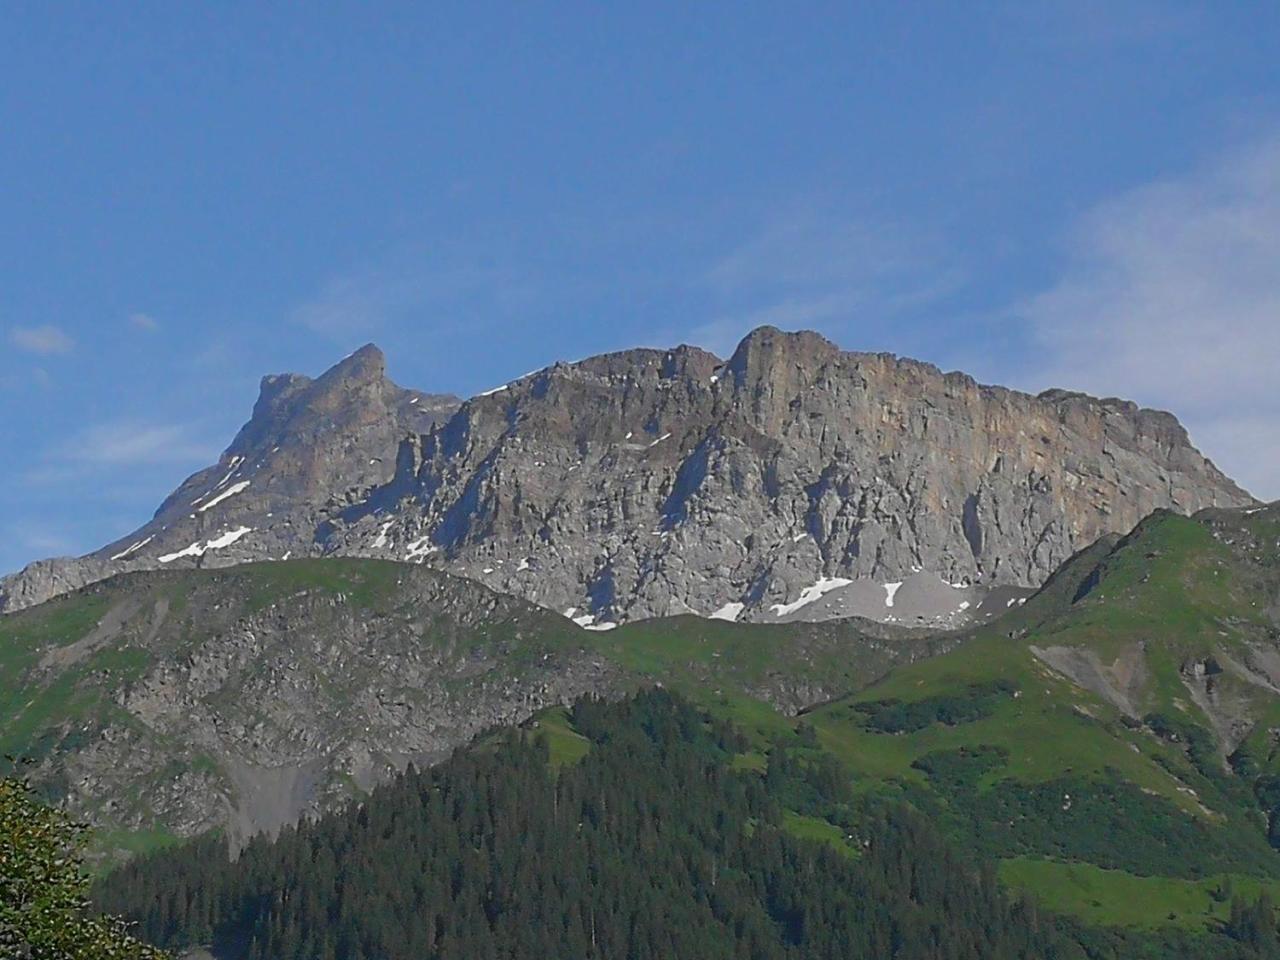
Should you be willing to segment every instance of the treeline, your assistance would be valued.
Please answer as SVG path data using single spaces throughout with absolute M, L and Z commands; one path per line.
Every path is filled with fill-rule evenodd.
M 210 838 L 137 861 L 107 878 L 96 894 L 100 906 L 137 920 L 141 936 L 173 948 L 213 943 L 221 956 L 257 960 L 517 960 L 558 957 L 642 960 L 793 960 L 827 958 L 882 960 L 1057 960 L 1212 957 L 1227 960 L 1272 960 L 1275 927 L 1269 905 L 1241 905 L 1222 935 L 1123 935 L 1072 927 L 1001 891 L 993 867 L 956 854 L 929 820 L 905 807 L 855 800 L 847 778 L 804 730 L 788 744 L 774 747 L 764 774 L 733 770 L 731 760 L 748 746 L 739 733 L 660 689 L 621 703 L 580 702 L 570 718 L 592 747 L 582 761 L 553 773 L 545 742 L 519 730 L 495 736 L 427 772 L 412 771 L 348 810 L 250 844 L 232 864 L 222 843 Z M 784 830 L 784 809 L 840 826 L 840 843 L 798 839 Z
M 956 859 L 927 822 L 903 809 L 878 812 L 860 827 L 857 859 L 823 844 L 795 839 L 781 830 L 781 810 L 763 776 L 732 772 L 727 761 L 745 745 L 737 733 L 660 690 L 617 705 L 586 701 L 573 708 L 573 726 L 593 743 L 583 761 L 550 776 L 545 744 L 513 732 L 429 771 L 410 773 L 347 811 L 249 845 L 233 865 L 217 840 L 206 840 L 135 862 L 112 876 L 97 893 L 101 906 L 136 919 L 147 939 L 175 947 L 199 943 L 239 944 L 250 960 L 485 960 L 489 958 L 725 958 L 871 957 L 952 960 L 1082 956 L 1038 924 L 1028 905 L 1007 901 L 990 871 L 973 871 Z M 773 790 L 801 794 L 831 780 L 828 766 L 789 760 L 773 770 Z

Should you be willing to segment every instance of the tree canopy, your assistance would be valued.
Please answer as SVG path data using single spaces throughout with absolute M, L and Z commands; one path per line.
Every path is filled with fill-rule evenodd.
M 88 910 L 89 877 L 84 868 L 85 829 L 58 810 L 41 803 L 21 777 L 0 778 L 0 958 L 20 960 L 163 960 L 167 955 L 130 936 L 123 921 L 94 914 Z

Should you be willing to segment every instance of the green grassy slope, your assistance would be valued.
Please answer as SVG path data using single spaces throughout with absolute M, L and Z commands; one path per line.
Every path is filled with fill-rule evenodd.
M 822 750 L 839 757 L 860 797 L 905 799 L 930 815 L 967 848 L 1000 861 L 1002 880 L 1091 923 L 1136 927 L 1213 928 L 1228 910 L 1221 891 L 1280 887 L 1280 692 L 1280 506 L 1251 511 L 1209 511 L 1192 519 L 1156 513 L 1125 538 L 1108 538 L 1073 558 L 1031 600 L 967 635 L 938 637 L 885 632 L 859 624 L 738 625 L 689 617 L 640 623 L 601 633 L 580 630 L 553 614 L 521 605 L 449 633 L 450 648 L 482 658 L 501 646 L 504 677 L 515 683 L 555 651 L 578 651 L 611 665 L 620 690 L 655 682 L 678 689 L 705 708 L 734 722 L 751 740 L 734 766 L 765 773 L 779 750 Z M 193 606 L 208 618 L 216 597 L 237 597 L 209 629 L 227 629 L 249 611 L 266 611 L 301 593 L 349 604 L 370 619 L 409 615 L 398 565 L 356 561 L 308 561 L 206 573 L 149 575 L 92 589 L 0 622 L 0 735 L 6 748 L 40 755 L 78 749 L 101 724 L 120 721 L 117 692 L 181 653 L 190 636 L 117 638 L 60 669 L 40 668 L 41 659 L 90 635 L 124 597 L 167 595 L 175 611 Z M 589 749 L 560 709 L 538 716 L 556 764 L 573 764 Z M 796 833 L 842 843 L 842 827 L 797 807 L 786 825 Z
M 1168 513 L 1152 516 L 1122 541 L 1100 544 L 1068 564 L 1038 596 L 976 634 L 957 651 L 896 669 L 885 681 L 806 715 L 824 745 L 843 758 L 866 791 L 896 791 L 934 813 L 972 844 L 1005 860 L 1004 879 L 1039 894 L 1056 908 L 1101 923 L 1211 925 L 1220 921 L 1226 908 L 1210 894 L 1227 882 L 1242 890 L 1276 886 L 1280 861 L 1267 839 L 1280 794 L 1270 780 L 1277 764 L 1277 687 L 1280 509 L 1247 512 L 1210 512 L 1191 520 Z
M 846 694 L 879 678 L 895 664 L 951 647 L 955 642 L 867 625 L 802 624 L 749 627 L 687 617 L 638 624 L 607 633 L 586 631 L 556 613 L 422 567 L 356 558 L 246 565 L 213 571 L 165 571 L 127 575 L 0 620 L 0 754 L 35 760 L 37 781 L 49 796 L 67 801 L 121 857 L 218 824 L 248 832 L 358 793 L 407 762 L 429 763 L 491 724 L 518 721 L 546 703 L 565 702 L 587 691 L 611 696 L 654 683 L 704 691 L 762 730 L 786 730 L 786 715 L 806 704 Z M 558 759 L 572 760 L 580 744 L 549 721 Z

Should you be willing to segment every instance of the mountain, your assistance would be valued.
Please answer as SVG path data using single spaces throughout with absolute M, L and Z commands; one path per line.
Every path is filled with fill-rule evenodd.
M 1212 929 L 1225 915 L 1221 890 L 1261 883 L 1280 894 L 1280 568 L 1280 504 L 1246 510 L 1206 510 L 1189 519 L 1164 510 L 1146 519 L 1125 537 L 1106 537 L 1065 564 L 1030 601 L 975 631 L 952 652 L 893 670 L 881 683 L 803 714 L 821 743 L 844 761 L 857 779 L 897 785 L 965 847 L 999 859 L 1002 880 L 1033 892 L 1045 904 L 1099 924 Z
M 217 463 L 193 475 L 165 499 L 150 522 L 131 535 L 84 557 L 41 560 L 0 581 L 0 612 L 18 610 L 124 571 L 223 564 L 249 558 L 279 558 L 291 552 L 300 556 L 313 552 L 305 544 L 336 502 L 357 497 L 359 491 L 384 484 L 395 472 L 395 453 L 402 438 L 427 431 L 450 416 L 461 402 L 452 396 L 426 394 L 398 387 L 385 376 L 385 358 L 375 347 L 366 347 L 351 355 L 317 379 L 291 374 L 264 377 L 253 413 Z
M 1229 836 L 1225 850 L 1216 843 L 1221 830 L 1129 794 L 1120 820 L 1089 821 L 1103 806 L 1073 783 L 1067 796 L 1003 790 L 1002 822 L 977 824 L 983 844 L 947 836 L 953 816 L 919 809 L 929 798 L 866 789 L 825 749 L 805 723 L 770 738 L 763 758 L 745 730 L 659 689 L 613 704 L 584 699 L 556 717 L 557 737 L 568 727 L 574 750 L 557 749 L 544 723 L 497 732 L 430 771 L 412 771 L 357 803 L 270 840 L 259 838 L 231 860 L 222 837 L 212 836 L 141 858 L 99 880 L 94 893 L 100 908 L 128 917 L 146 939 L 206 960 L 308 960 L 312 958 L 629 957 L 767 958 L 838 957 L 1069 960 L 1274 960 L 1280 956 L 1275 924 L 1276 856 Z M 991 849 L 1029 821 L 1041 829 L 1029 839 L 1149 860 L 1158 855 L 1175 875 L 1204 860 L 1249 871 L 1194 881 L 1047 861 L 1067 882 L 1029 892 L 1006 867 L 1035 863 L 1013 858 L 996 867 Z M 934 754 L 919 767 L 960 784 L 955 800 L 968 800 L 963 767 Z M 1083 919 L 1060 894 L 1084 894 L 1095 915 Z
M 1202 510 L 1193 517 L 1157 510 L 1124 536 L 1107 535 L 1067 560 L 1030 599 L 967 631 L 935 634 L 865 621 L 744 625 L 684 615 L 589 631 L 544 608 L 417 564 L 334 558 L 127 574 L 0 620 L 0 752 L 34 757 L 37 782 L 105 832 L 107 854 L 141 850 L 219 827 L 238 846 L 252 833 L 342 805 L 412 763 L 426 765 L 493 726 L 533 722 L 548 737 L 555 762 L 568 765 L 590 748 L 590 731 L 561 706 L 582 694 L 613 699 L 657 682 L 742 733 L 733 768 L 766 775 L 796 748 L 835 757 L 855 795 L 871 803 L 904 803 L 927 816 L 958 849 L 993 863 L 1006 888 L 1028 891 L 1057 914 L 1107 928 L 1213 934 L 1226 924 L 1232 895 L 1280 892 L 1280 506 Z M 791 829 L 842 844 L 852 822 L 822 808 L 792 807 Z M 1190 956 L 1119 950 L 1115 956 Z
M 660 690 L 618 704 L 578 703 L 567 720 L 582 731 L 575 761 L 559 762 L 537 736 L 510 730 L 428 772 L 410 774 L 353 808 L 303 826 L 273 843 L 255 842 L 232 863 L 218 839 L 203 841 L 130 865 L 97 885 L 97 902 L 137 923 L 139 934 L 177 950 L 206 945 L 219 960 L 300 960 L 371 957 L 389 960 L 576 957 L 790 960 L 801 957 L 947 958 L 954 960 L 1084 957 L 1032 907 L 1009 896 L 941 838 L 928 821 L 899 807 L 879 816 L 854 801 L 836 766 L 794 741 L 764 777 L 744 766 L 742 733 Z M 800 827 L 825 823 L 794 808 L 843 818 L 848 827 L 807 834 Z M 1223 938 L 1214 960 L 1250 957 Z
M 1027 594 L 1073 553 L 1108 532 L 1124 532 L 1153 510 L 1248 505 L 1253 500 L 1194 449 L 1176 418 L 1126 402 L 1057 391 L 1030 396 L 888 354 L 846 353 L 816 334 L 761 328 L 745 338 L 727 362 L 694 347 L 626 351 L 548 367 L 464 402 L 398 388 L 386 378 L 382 353 L 365 346 L 319 378 L 267 376 L 252 417 L 216 464 L 185 480 L 144 527 L 86 557 L 38 562 L 0 582 L 0 610 L 16 610 L 122 571 L 216 566 L 287 557 L 364 556 L 424 563 L 470 577 L 596 626 L 684 613 L 756 621 L 862 616 L 903 623 L 959 626 Z
M 569 703 L 580 695 L 613 696 L 653 681 L 684 683 L 787 713 L 850 692 L 881 676 L 895 663 L 947 649 L 952 644 L 873 624 L 730 625 L 685 618 L 636 624 L 607 634 L 585 630 L 552 611 L 423 566 L 365 559 L 333 558 L 256 564 L 213 570 L 166 570 L 122 575 L 0 619 L 0 754 L 34 760 L 33 779 L 77 816 L 102 828 L 106 852 L 135 850 L 163 840 L 221 830 L 237 844 L 362 793 L 408 764 L 428 765 L 492 726 L 522 722 L 540 709 Z

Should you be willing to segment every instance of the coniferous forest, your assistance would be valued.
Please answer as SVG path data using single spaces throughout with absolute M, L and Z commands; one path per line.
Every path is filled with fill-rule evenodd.
M 1230 923 L 1216 934 L 1138 934 L 1086 929 L 1041 913 L 1030 900 L 1008 898 L 989 864 L 966 859 L 949 846 L 930 821 L 905 807 L 858 799 L 833 759 L 805 740 L 775 748 L 763 772 L 735 762 L 747 743 L 734 729 L 660 689 L 620 703 L 581 701 L 571 711 L 572 724 L 591 744 L 582 760 L 554 768 L 545 739 L 520 730 L 496 733 L 431 771 L 410 772 L 338 814 L 250 843 L 233 862 L 220 839 L 207 838 L 135 861 L 102 881 L 94 898 L 102 909 L 136 920 L 140 937 L 163 946 L 213 945 L 217 956 L 253 960 L 541 960 L 548 957 L 716 960 L 720 958 L 910 958 L 914 960 L 1013 960 L 1017 958 L 1208 957 L 1243 960 L 1277 957 L 1270 903 L 1237 903 Z M 810 837 L 796 823 L 822 827 Z

